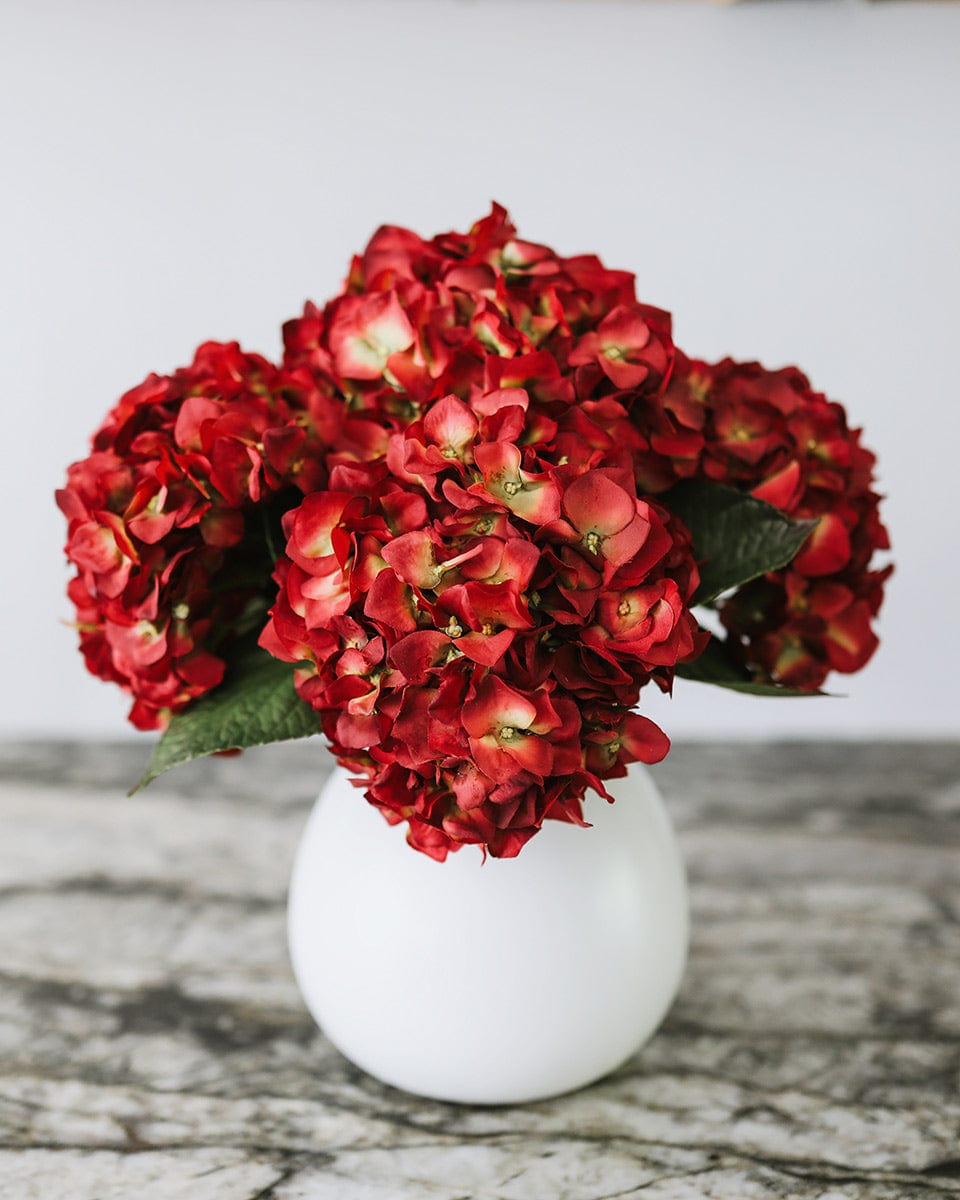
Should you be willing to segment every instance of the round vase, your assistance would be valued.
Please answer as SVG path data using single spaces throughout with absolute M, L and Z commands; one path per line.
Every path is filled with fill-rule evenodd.
M 404 825 L 391 827 L 338 767 L 324 788 L 306 826 L 295 860 L 289 898 L 289 941 L 293 968 L 305 1002 L 326 1035 L 343 1054 L 376 1078 L 406 1091 L 446 1101 L 481 1104 L 518 1103 L 551 1096 L 586 1085 L 610 1072 L 640 1048 L 660 1024 L 680 984 L 688 942 L 688 903 L 684 868 L 664 805 L 647 771 L 636 764 L 625 779 L 607 781 L 615 805 L 590 792 L 583 805 L 590 829 L 550 820 L 514 859 L 483 859 L 478 847 L 465 846 L 441 864 L 407 846 Z

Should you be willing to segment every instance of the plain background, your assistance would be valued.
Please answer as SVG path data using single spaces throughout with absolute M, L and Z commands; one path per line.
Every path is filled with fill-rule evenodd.
M 189 360 L 199 340 L 238 338 L 246 348 L 277 354 L 280 321 L 337 290 L 351 254 L 385 220 L 429 233 L 468 226 L 495 198 L 508 205 L 524 237 L 636 271 L 640 298 L 673 310 L 677 342 L 691 353 L 799 363 L 818 388 L 843 401 L 878 455 L 897 568 L 881 623 L 882 647 L 867 671 L 835 682 L 847 699 L 755 700 L 679 682 L 674 699 L 648 708 L 673 736 L 946 736 L 960 733 L 958 626 L 958 332 L 960 328 L 960 5 L 783 0 L 730 7 L 534 0 L 196 0 L 192 3 L 0 3 L 0 382 L 4 399 L 1 735 L 121 736 L 126 699 L 86 674 L 69 628 L 62 523 L 51 494 L 116 396 L 152 370 L 167 371 Z

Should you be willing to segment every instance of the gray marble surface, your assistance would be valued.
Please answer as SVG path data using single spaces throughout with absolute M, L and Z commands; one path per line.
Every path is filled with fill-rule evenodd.
M 5 1200 L 662 1200 L 787 1198 L 960 1198 L 960 745 L 679 745 L 656 773 L 680 833 L 691 876 L 694 930 L 690 963 L 680 995 L 661 1032 L 638 1056 L 605 1081 L 573 1095 L 517 1108 L 467 1108 L 415 1099 L 375 1082 L 342 1059 L 313 1025 L 299 999 L 285 956 L 284 895 L 295 842 L 330 761 L 319 746 L 303 742 L 181 768 L 132 800 L 123 795 L 146 758 L 141 745 L 21 744 L 0 745 L 0 1197 Z

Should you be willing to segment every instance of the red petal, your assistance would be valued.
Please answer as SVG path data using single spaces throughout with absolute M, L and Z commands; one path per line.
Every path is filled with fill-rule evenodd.
M 466 657 L 483 666 L 494 667 L 501 661 L 515 638 L 515 630 L 505 629 L 496 634 L 488 635 L 477 632 L 472 632 L 456 639 L 456 645 Z
M 182 401 L 174 427 L 174 440 L 181 449 L 199 452 L 203 450 L 203 423 L 217 420 L 221 414 L 221 405 L 209 398 L 201 396 L 191 396 Z
M 618 532 L 627 526 L 636 514 L 636 501 L 600 471 L 588 471 L 573 481 L 563 494 L 563 509 L 576 528 L 584 534 L 592 530 L 606 536 Z
M 346 712 L 340 712 L 336 724 L 336 738 L 340 745 L 348 749 L 364 749 L 378 744 L 381 739 L 378 718 L 374 715 L 366 716 L 356 715 Z
M 388 661 L 400 671 L 409 683 L 416 685 L 424 683 L 430 670 L 442 662 L 451 644 L 450 638 L 440 631 L 420 630 L 408 634 L 400 639 L 389 652 Z
M 423 423 L 424 432 L 428 438 L 440 448 L 441 452 L 448 452 L 452 456 L 460 457 L 467 446 L 473 441 L 478 429 L 478 423 L 475 416 L 465 404 L 454 395 L 448 395 L 436 402 L 425 415 Z
M 553 747 L 547 739 L 536 735 L 524 734 L 503 745 L 507 752 L 523 769 L 540 778 L 550 773 L 553 763 Z
M 475 698 L 464 704 L 462 712 L 462 725 L 473 738 L 481 738 L 493 729 L 507 726 L 519 729 L 527 729 L 536 718 L 536 709 L 533 703 L 508 685 L 499 676 L 487 675 L 482 682 Z
M 508 782 L 516 775 L 518 767 L 513 758 L 507 754 L 493 735 L 487 735 L 480 738 L 470 737 L 470 750 L 477 765 L 483 773 L 496 782 Z
M 790 511 L 800 494 L 802 484 L 800 463 L 793 459 L 787 466 L 770 476 L 754 489 L 751 494 L 756 498 L 764 501 L 783 511 Z
M 833 668 L 846 673 L 854 672 L 862 668 L 870 658 L 878 645 L 878 638 L 871 628 L 869 606 L 863 601 L 857 601 L 844 613 L 831 620 L 828 625 L 825 643 L 828 658 Z
M 435 589 L 440 581 L 441 575 L 436 559 L 433 539 L 427 530 L 419 529 L 402 535 L 383 547 L 382 556 L 402 580 L 421 589 Z
M 333 553 L 332 532 L 339 522 L 346 506 L 353 497 L 348 492 L 315 492 L 305 498 L 295 513 L 290 531 L 287 550 L 291 557 L 308 571 L 315 565 L 310 560 L 323 558 Z
M 635 713 L 631 713 L 625 718 L 622 737 L 623 748 L 628 752 L 624 757 L 625 761 L 638 761 L 649 764 L 661 761 L 670 750 L 670 741 L 666 734 L 650 719 Z
M 818 524 L 791 565 L 804 575 L 815 576 L 831 574 L 841 569 L 849 560 L 851 551 L 849 535 L 843 522 L 836 514 L 826 513 L 820 517 Z
M 413 595 L 409 586 L 404 583 L 392 569 L 386 568 L 377 574 L 370 587 L 364 603 L 364 612 L 375 624 L 384 626 L 396 633 L 409 633 L 417 629 L 417 624 Z

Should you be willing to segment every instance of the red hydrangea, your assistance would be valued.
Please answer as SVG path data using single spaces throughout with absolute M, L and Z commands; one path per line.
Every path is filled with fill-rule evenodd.
M 336 754 L 391 823 L 407 822 L 410 843 L 437 859 L 471 842 L 498 856 L 514 856 L 547 818 L 582 824 L 584 792 L 668 750 L 667 736 L 634 708 L 648 682 L 669 692 L 677 665 L 694 661 L 707 640 L 689 609 L 700 580 L 688 529 L 669 511 L 668 487 L 686 477 L 731 485 L 818 525 L 792 564 L 725 597 L 720 616 L 743 663 L 762 678 L 815 690 L 829 670 L 853 671 L 866 662 L 877 643 L 872 628 L 887 572 L 870 568 L 873 551 L 888 545 L 872 483 L 873 459 L 838 405 L 813 392 L 800 371 L 691 361 L 674 348 L 669 314 L 637 300 L 632 274 L 518 239 L 504 209 L 497 206 L 469 230 L 426 240 L 403 228 L 382 227 L 352 264 L 342 294 L 286 323 L 281 366 L 227 344 L 205 343 L 189 367 L 149 379 L 123 396 L 94 437 L 89 457 L 71 467 L 58 501 L 68 520 L 67 556 L 77 569 L 69 588 L 88 668 L 133 695 L 132 723 L 154 729 L 220 682 L 233 650 L 249 638 L 294 669 L 295 684 Z
M 664 733 L 633 710 L 647 681 L 669 690 L 675 664 L 694 658 L 705 642 L 688 607 L 699 580 L 687 532 L 665 509 L 637 492 L 635 458 L 646 450 L 629 411 L 659 401 L 674 355 L 668 314 L 636 302 L 631 275 L 606 269 L 593 257 L 562 258 L 545 247 L 519 241 L 501 208 L 470 230 L 425 241 L 405 230 L 382 228 L 352 267 L 346 292 L 321 310 L 312 305 L 285 328 L 286 366 L 311 371 L 319 393 L 341 400 L 346 413 L 338 444 L 327 456 L 329 490 L 309 496 L 284 518 L 286 553 L 277 566 L 279 594 L 260 644 L 296 664 L 298 693 L 313 706 L 339 759 L 366 779 L 368 797 L 392 821 L 408 821 L 411 844 L 439 859 L 466 842 L 480 843 L 496 856 L 514 855 L 548 817 L 582 823 L 581 798 L 634 760 L 657 761 L 669 747 Z
M 871 569 L 874 552 L 890 547 L 887 532 L 879 517 L 880 498 L 873 489 L 874 455 L 861 444 L 861 430 L 849 428 L 843 406 L 812 390 L 807 378 L 795 367 L 769 371 L 757 363 L 738 363 L 728 359 L 714 365 L 688 359 L 680 353 L 663 405 L 671 429 L 653 443 L 664 455 L 664 480 L 695 476 L 738 487 L 795 518 L 814 518 L 818 525 L 790 566 L 744 586 L 721 604 L 720 615 L 734 649 L 758 677 L 805 690 L 817 690 L 831 671 L 854 672 L 866 664 L 879 644 L 872 625 L 882 602 L 884 583 L 893 568 Z
M 265 525 L 284 490 L 311 491 L 326 481 L 318 431 L 330 423 L 325 400 L 316 396 L 309 374 L 282 370 L 232 344 L 206 343 L 199 348 L 191 365 L 168 376 L 152 375 L 122 397 L 93 437 L 90 456 L 68 468 L 67 486 L 56 494 L 68 522 L 67 556 L 77 570 L 67 592 L 74 603 L 82 653 L 93 674 L 118 684 L 134 698 L 129 720 L 140 729 L 163 728 L 170 716 L 222 681 L 225 651 L 232 640 L 260 629 L 269 602 L 272 556 L 266 552 Z

